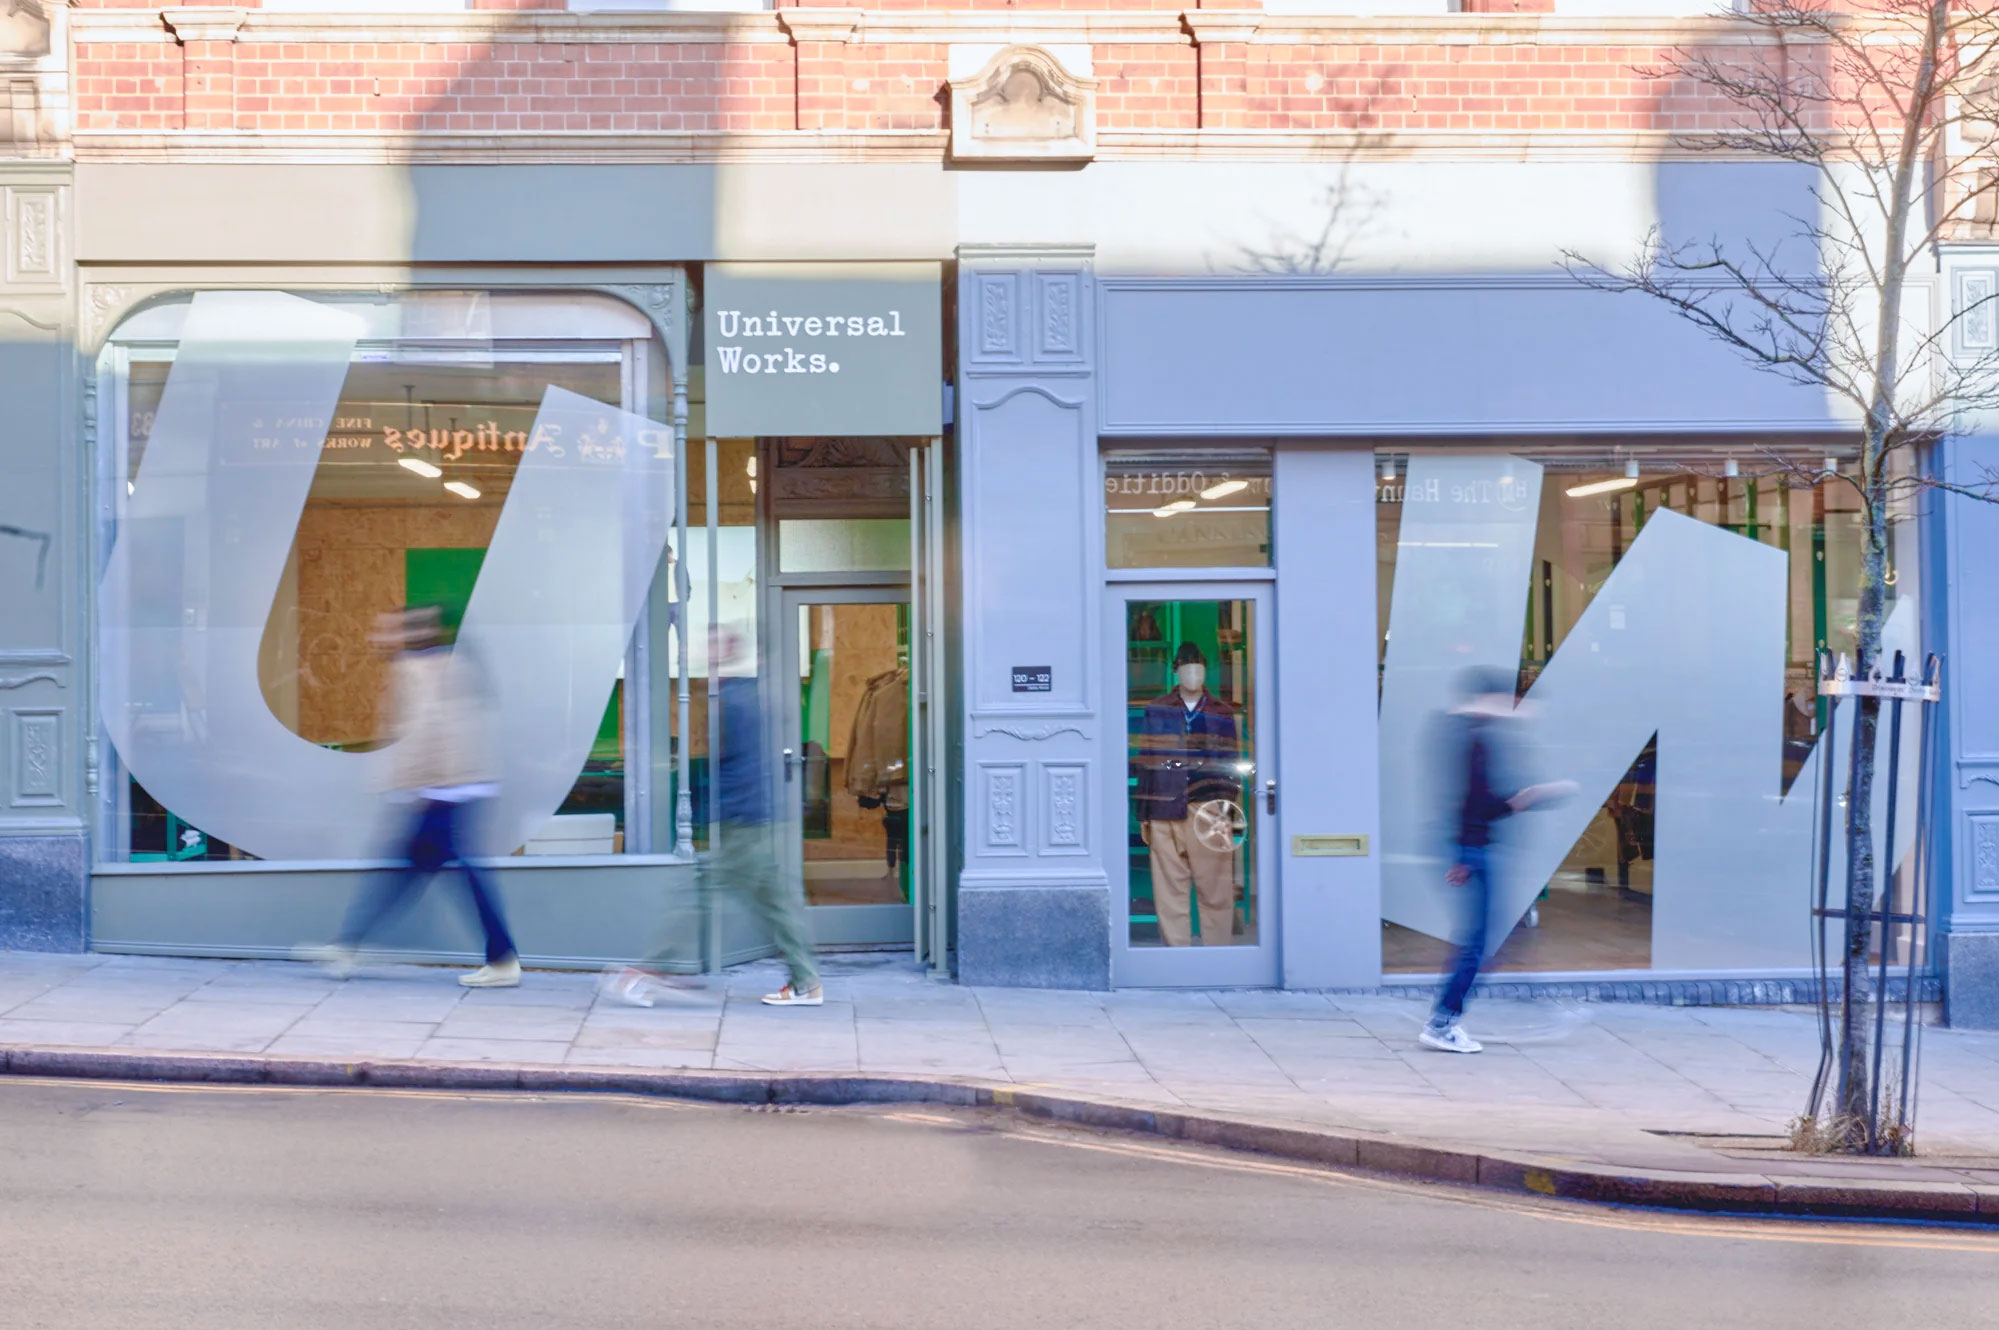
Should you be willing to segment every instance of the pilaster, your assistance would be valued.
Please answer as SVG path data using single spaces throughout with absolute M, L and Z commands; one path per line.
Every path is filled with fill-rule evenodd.
M 785 8 L 777 11 L 779 22 L 793 39 L 795 52 L 796 128 L 800 130 L 838 130 L 847 128 L 847 53 L 863 12 L 858 9 Z
M 1185 10 L 1182 18 L 1195 43 L 1198 75 L 1198 127 L 1203 128 L 1248 128 L 1248 50 L 1262 19 L 1261 12 L 1223 9 Z
M 182 46 L 183 72 L 183 129 L 233 129 L 235 116 L 234 70 L 237 33 L 244 22 L 245 11 L 241 8 L 193 6 L 163 9 L 162 18 Z
M 957 904 L 959 977 L 969 984 L 1101 989 L 1109 987 L 1111 906 L 1103 856 L 1111 851 L 1111 820 L 1095 805 L 1104 715 L 1099 663 L 1102 592 L 1095 389 L 1094 288 L 1089 247 L 963 247 L 959 248 L 959 500 L 964 652 L 964 852 Z M 1045 687 L 1015 680 L 1018 667 L 1046 669 Z
M 74 439 L 75 365 L 67 56 L 67 5 L 50 3 L 9 15 L 0 56 L 0 336 L 0 399 L 6 402 L 6 426 L 0 437 L 0 653 L 0 948 L 75 951 L 85 946 L 85 749 L 89 710 L 81 618 L 87 598 L 87 524 L 82 507 L 84 465 Z
M 1926 641 L 1941 645 L 1945 668 L 1945 750 L 1935 775 L 1939 791 L 1931 832 L 1939 864 L 1934 883 L 1938 964 L 1944 983 L 1946 1018 L 1954 1027 L 1999 1028 L 1999 699 L 1989 682 L 1999 670 L 1999 620 L 1988 609 L 1999 595 L 1999 505 L 1956 494 L 1936 494 L 1926 501 L 1942 519 L 1929 542 L 1929 566 L 1943 575 L 1928 578 Z M 1975 486 L 1999 470 L 1999 432 L 1947 439 L 1939 445 L 1934 463 L 1942 478 Z M 1974 319 L 1960 324 L 1962 337 L 1983 327 Z

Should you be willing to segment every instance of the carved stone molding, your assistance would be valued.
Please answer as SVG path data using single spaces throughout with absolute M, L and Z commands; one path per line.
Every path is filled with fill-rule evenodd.
M 1090 737 L 1086 730 L 1079 725 L 1068 723 L 1046 723 L 1042 724 L 981 722 L 975 726 L 975 736 L 981 738 L 996 734 L 1004 735 L 1026 742 L 1044 741 L 1064 733 L 1073 733 L 1087 741 Z
M 777 21 L 796 43 L 823 42 L 845 43 L 852 41 L 864 13 L 858 8 L 787 8 L 776 10 Z
M 1999 898 L 1999 817 L 1988 815 L 1976 815 L 1968 818 L 1971 842 L 1970 869 L 1964 891 L 1965 899 L 1983 902 Z
M 1029 853 L 1027 821 L 1027 769 L 1023 763 L 980 763 L 983 832 L 977 852 L 983 856 L 1025 856 Z
M 5 11 L 0 13 L 0 61 L 37 60 L 52 53 L 51 23 L 44 0 L 6 0 Z M 59 5 L 67 0 L 52 0 Z
M 164 8 L 160 15 L 166 25 L 181 42 L 234 42 L 247 16 L 244 9 L 201 6 Z
M 977 74 L 951 81 L 951 151 L 954 159 L 980 161 L 1088 162 L 1095 156 L 1095 79 L 1071 74 L 1053 54 L 1037 46 L 1013 45 L 1000 50 Z
M 1196 45 L 1246 44 L 1254 40 L 1265 18 L 1260 12 L 1237 10 L 1188 10 L 1180 16 Z
M 101 339 L 131 305 L 134 295 L 132 288 L 119 285 L 92 284 L 88 287 L 85 302 L 85 341 L 88 348 L 94 350 Z
M 0 266 L 0 278 L 10 288 L 62 289 L 65 279 L 61 221 L 64 190 L 52 185 L 9 186 L 4 191 L 5 254 Z
M 64 712 L 55 708 L 14 708 L 11 713 L 11 747 L 13 751 L 10 807 L 60 807 L 64 802 L 62 797 L 61 728 Z

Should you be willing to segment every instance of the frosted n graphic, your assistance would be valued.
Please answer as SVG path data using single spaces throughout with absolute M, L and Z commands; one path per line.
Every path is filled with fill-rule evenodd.
M 1788 557 L 1784 551 L 1670 511 L 1653 512 L 1526 694 L 1532 718 L 1520 723 L 1520 780 L 1576 780 L 1581 795 L 1559 808 L 1513 820 L 1500 864 L 1489 945 L 1497 950 L 1655 735 L 1657 744 L 1650 966 L 1654 971 L 1765 972 L 1807 965 L 1812 802 L 1820 762 L 1831 759 L 1844 780 L 1846 736 L 1821 737 L 1786 795 L 1783 774 Z M 1517 669 L 1544 477 L 1539 466 L 1514 456 L 1418 457 L 1411 460 L 1398 544 L 1382 693 L 1383 916 L 1391 922 L 1440 938 L 1457 932 L 1459 896 L 1443 883 L 1445 760 L 1421 739 L 1469 666 Z M 1887 649 L 1915 650 L 1913 607 L 1904 602 L 1890 619 Z M 1897 863 L 1913 841 L 1908 832 L 1894 849 Z

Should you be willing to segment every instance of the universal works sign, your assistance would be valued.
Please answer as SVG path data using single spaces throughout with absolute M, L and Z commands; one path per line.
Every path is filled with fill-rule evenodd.
M 704 324 L 707 434 L 724 437 L 861 435 L 932 436 L 942 430 L 941 268 L 937 263 L 903 264 L 710 264 L 706 271 Z

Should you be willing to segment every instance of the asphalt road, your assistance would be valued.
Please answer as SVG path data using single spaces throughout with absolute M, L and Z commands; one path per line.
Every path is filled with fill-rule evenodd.
M 613 1098 L 210 1089 L 0 1080 L 0 1326 L 300 1330 L 318 1327 L 660 1327 L 1072 1328 L 1291 1327 L 1800 1327 L 1987 1324 L 1999 1292 L 1999 1237 L 1966 1230 L 1707 1219 L 1499 1198 L 968 1114 L 924 1110 L 772 1112 Z

